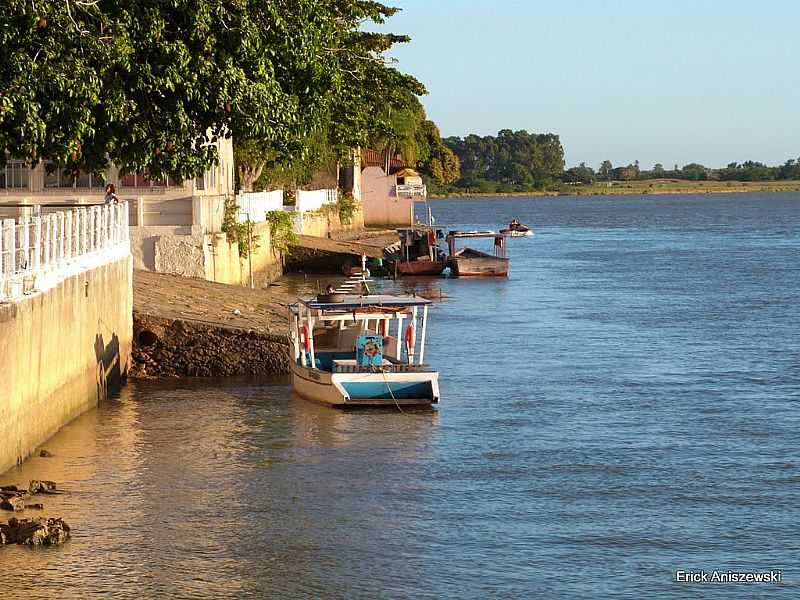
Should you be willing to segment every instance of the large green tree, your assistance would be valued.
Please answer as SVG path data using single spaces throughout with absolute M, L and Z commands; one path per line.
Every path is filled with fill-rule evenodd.
M 368 108 L 378 95 L 399 86 L 424 91 L 417 81 L 386 66 L 379 54 L 401 37 L 362 32 L 359 25 L 365 20 L 381 20 L 395 11 L 371 0 L 175 0 L 60 0 L 56 2 L 4 1 L 0 21 L 0 143 L 11 155 L 36 160 L 46 155 L 60 167 L 99 171 L 112 162 L 134 170 L 183 179 L 200 173 L 217 159 L 211 142 L 219 137 L 232 135 L 251 140 L 251 154 L 263 149 L 272 156 L 295 157 L 303 155 L 304 140 L 324 129 L 334 144 L 348 145 L 365 138 L 369 123 Z
M 461 178 L 459 185 L 466 188 L 483 189 L 488 182 L 503 186 L 518 186 L 528 188 L 546 185 L 562 177 L 564 166 L 564 153 L 558 136 L 553 134 L 540 134 L 504 129 L 495 136 L 485 136 L 469 135 L 464 138 L 452 137 L 447 138 L 443 141 L 457 156 L 461 165 Z

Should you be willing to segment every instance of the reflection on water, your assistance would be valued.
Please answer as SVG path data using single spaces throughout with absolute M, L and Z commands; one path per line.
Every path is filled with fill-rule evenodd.
M 300 589 L 324 591 L 332 580 L 349 588 L 353 557 L 342 556 L 336 547 L 350 538 L 374 543 L 403 511 L 395 515 L 372 482 L 388 478 L 397 490 L 405 489 L 408 471 L 430 459 L 426 450 L 439 416 L 434 412 L 348 412 L 332 410 L 294 398 L 285 382 L 243 381 L 144 382 L 130 384 L 120 397 L 77 419 L 46 444 L 53 458 L 31 458 L 24 465 L 5 474 L 0 483 L 24 483 L 33 478 L 55 479 L 65 494 L 44 498 L 47 516 L 64 516 L 73 528 L 74 539 L 65 546 L 40 552 L 14 547 L 0 549 L 0 581 L 13 583 L 14 594 L 42 593 L 45 585 L 59 585 L 65 575 L 81 584 L 82 595 L 96 592 L 99 597 L 129 597 L 138 589 L 150 597 L 236 597 L 274 593 L 283 597 L 296 597 Z M 351 588 L 368 592 L 371 584 L 366 581 Z
M 800 356 L 796 301 L 800 293 L 800 194 L 753 195 L 708 197 L 457 200 L 433 203 L 438 222 L 470 230 L 496 227 L 515 217 L 535 227 L 536 237 L 510 240 L 511 271 L 508 281 L 439 279 L 380 283 L 384 288 L 446 295 L 432 306 L 426 358 L 439 369 L 442 400 L 438 412 L 337 411 L 295 399 L 285 381 L 134 382 L 117 398 L 76 420 L 46 444 L 54 458 L 34 458 L 0 477 L 0 483 L 25 483 L 32 478 L 56 480 L 68 493 L 44 499 L 49 515 L 64 516 L 75 529 L 73 541 L 53 549 L 0 548 L 0 588 L 9 597 L 44 598 L 59 595 L 80 598 L 556 598 L 731 598 L 739 587 L 675 585 L 674 569 L 783 570 L 784 586 L 742 586 L 737 598 L 797 597 L 800 574 L 797 539 Z

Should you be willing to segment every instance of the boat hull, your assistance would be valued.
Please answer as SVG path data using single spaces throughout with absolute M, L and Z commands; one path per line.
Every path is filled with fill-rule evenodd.
M 453 275 L 457 277 L 507 277 L 509 268 L 509 259 L 505 258 L 488 256 L 484 257 L 461 257 L 457 256 L 451 258 L 449 262 Z
M 401 275 L 428 276 L 436 276 L 440 275 L 446 266 L 446 261 L 417 260 L 419 261 L 398 261 L 395 263 L 397 273 Z
M 295 361 L 290 361 L 290 369 L 293 388 L 298 395 L 308 400 L 328 406 L 341 408 L 363 406 L 390 406 L 403 405 L 428 406 L 439 402 L 438 373 L 434 371 L 418 371 L 395 373 L 391 372 L 345 373 L 331 373 L 298 365 Z

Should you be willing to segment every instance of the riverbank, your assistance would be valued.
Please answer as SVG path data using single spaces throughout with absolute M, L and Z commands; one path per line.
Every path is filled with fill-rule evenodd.
M 257 375 L 284 374 L 287 370 L 286 309 L 298 294 L 284 281 L 259 290 L 166 274 L 134 271 L 133 332 L 131 378 Z
M 445 194 L 430 194 L 428 199 L 440 199 L 466 197 L 499 197 L 574 196 L 633 195 L 661 194 L 666 195 L 717 193 L 789 192 L 800 192 L 800 181 L 771 181 L 749 182 L 721 181 L 691 181 L 667 179 L 657 180 L 600 182 L 588 185 L 565 185 L 563 189 L 551 191 L 501 192 L 456 192 Z

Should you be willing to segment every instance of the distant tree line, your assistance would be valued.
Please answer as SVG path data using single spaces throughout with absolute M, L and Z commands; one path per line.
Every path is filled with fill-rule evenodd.
M 663 165 L 657 162 L 651 170 L 640 169 L 639 160 L 625 166 L 614 167 L 610 161 L 604 160 L 596 171 L 584 163 L 566 170 L 562 177 L 563 182 L 574 184 L 582 183 L 589 184 L 598 181 L 626 181 L 660 179 L 673 179 L 693 181 L 751 181 L 796 180 L 800 179 L 800 158 L 787 160 L 783 165 L 769 166 L 757 161 L 733 162 L 722 168 L 710 168 L 698 163 L 689 163 L 680 168 L 677 164 L 671 169 L 665 169 Z
M 453 153 L 460 164 L 460 175 L 446 185 L 431 185 L 433 192 L 453 192 L 464 191 L 481 193 L 525 191 L 544 189 L 560 181 L 564 171 L 564 152 L 558 135 L 530 133 L 524 130 L 516 131 L 505 129 L 498 132 L 497 136 L 480 136 L 473 134 L 463 137 L 449 137 L 442 140 L 445 147 Z

